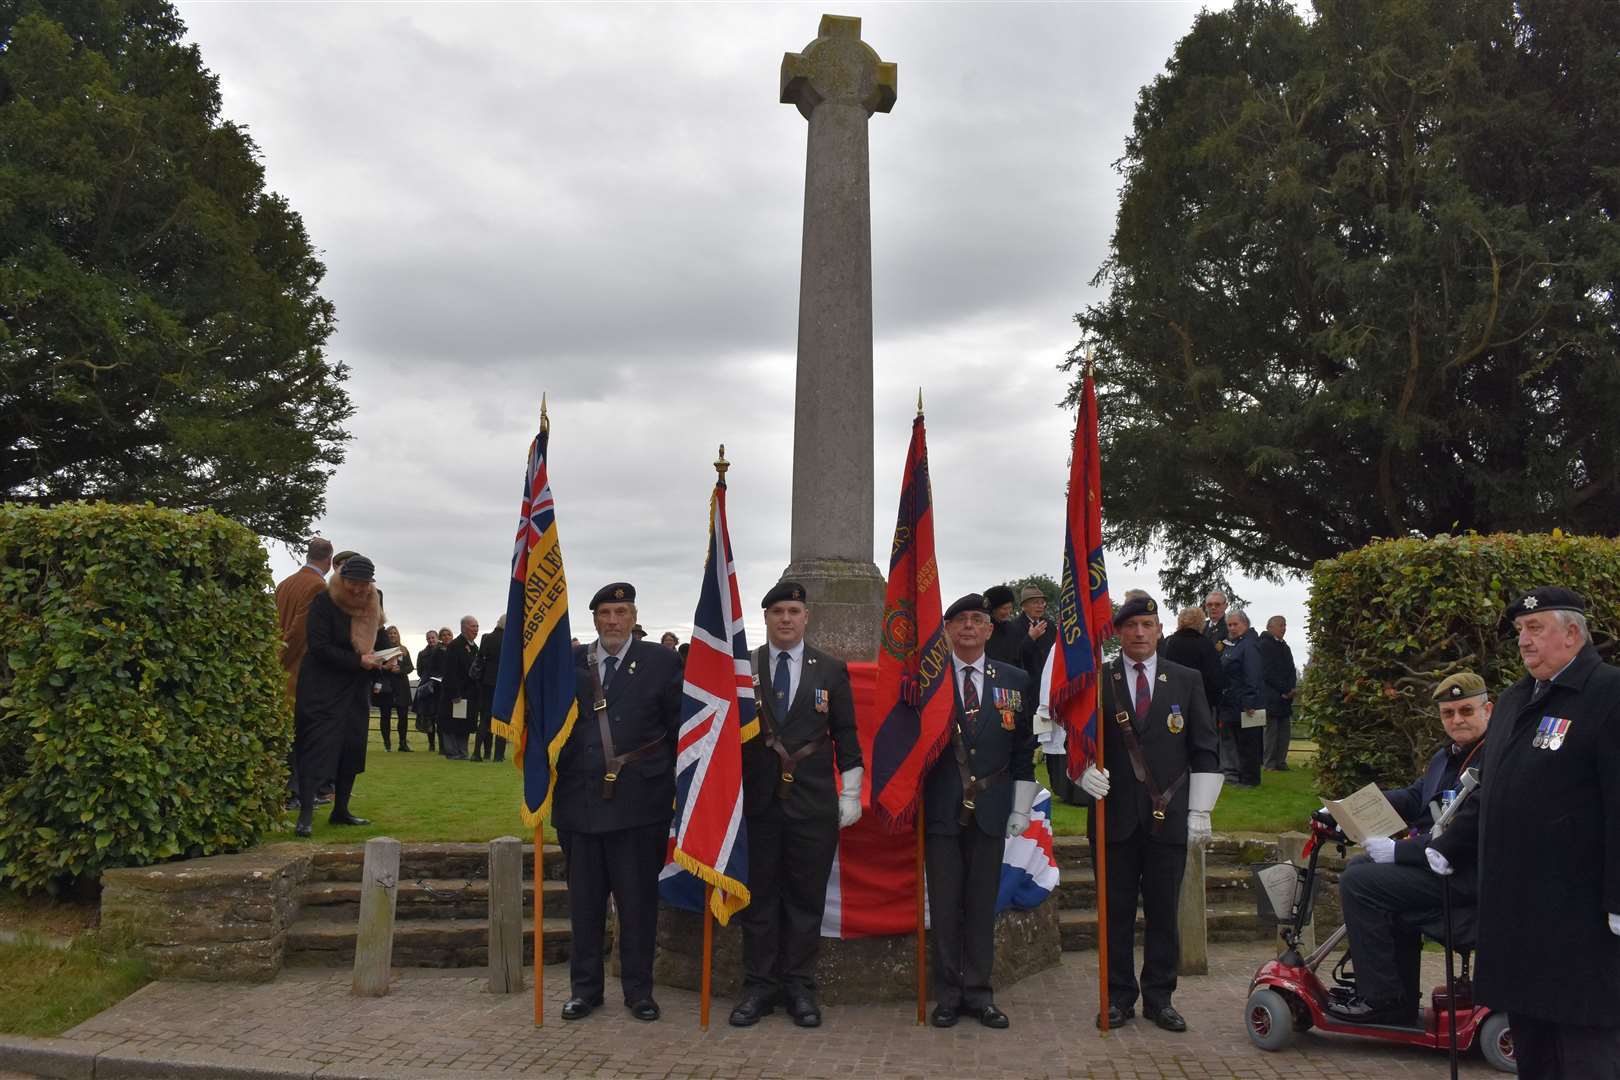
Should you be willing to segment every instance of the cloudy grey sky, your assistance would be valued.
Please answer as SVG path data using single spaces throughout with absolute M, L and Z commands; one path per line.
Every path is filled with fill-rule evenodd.
M 870 122 L 875 348 L 877 554 L 886 552 L 917 387 L 926 397 L 941 577 L 948 597 L 1033 571 L 1056 572 L 1072 416 L 1058 407 L 1068 380 L 1056 367 L 1077 337 L 1070 317 L 1096 295 L 1088 283 L 1105 255 L 1120 180 L 1115 171 L 1140 87 L 1157 74 L 1201 7 L 1196 3 L 728 5 L 180 2 L 180 10 L 223 90 L 225 115 L 247 126 L 263 152 L 270 186 L 292 200 L 329 267 L 324 289 L 340 316 L 329 354 L 351 367 L 354 442 L 331 487 L 321 533 L 375 558 L 391 617 L 411 638 L 471 611 L 488 628 L 503 606 L 524 458 L 544 390 L 553 420 L 551 467 L 577 634 L 590 637 L 588 598 L 602 582 L 635 581 L 644 625 L 687 636 L 701 572 L 715 445 L 727 444 L 732 535 L 743 593 L 752 605 L 788 563 L 794 368 L 806 122 L 777 99 L 781 56 L 812 41 L 822 11 L 861 16 L 864 39 L 900 68 L 898 104 Z M 1285 613 L 1302 653 L 1304 586 L 1242 585 L 1259 614 Z M 1110 560 L 1113 591 L 1158 585 L 1154 567 L 1129 565 Z M 279 548 L 270 554 L 278 578 L 298 563 Z

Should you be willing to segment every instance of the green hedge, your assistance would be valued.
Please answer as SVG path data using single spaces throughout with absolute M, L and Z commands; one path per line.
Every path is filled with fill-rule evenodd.
M 266 557 L 253 532 L 211 513 L 188 514 L 149 507 L 75 503 L 49 509 L 0 504 L 0 882 L 28 891 L 99 873 L 100 869 L 233 850 L 253 844 L 275 823 L 284 788 L 291 719 L 277 657 L 279 636 Z
M 1514 638 L 1499 619 L 1508 602 L 1532 587 L 1556 584 L 1575 588 L 1587 599 L 1589 624 L 1601 650 L 1613 662 L 1614 635 L 1620 632 L 1620 541 L 1602 538 L 1555 534 L 1467 536 L 1381 541 L 1313 567 L 1309 606 L 1310 663 L 1299 701 L 1299 711 L 1311 721 L 1318 746 L 1319 791 L 1338 797 L 1375 779 L 1386 785 L 1410 783 L 1444 739 L 1430 694 L 1436 684 L 1451 673 L 1471 668 L 1485 678 L 1494 699 L 1524 673 Z

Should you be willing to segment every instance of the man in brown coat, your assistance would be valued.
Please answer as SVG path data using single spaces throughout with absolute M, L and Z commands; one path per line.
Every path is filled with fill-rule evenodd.
M 315 536 L 308 542 L 305 565 L 276 585 L 275 597 L 281 636 L 280 663 L 287 675 L 287 693 L 290 701 L 294 696 L 299 668 L 307 651 L 305 626 L 309 606 L 314 597 L 326 589 L 326 578 L 332 567 L 334 550 L 331 541 Z

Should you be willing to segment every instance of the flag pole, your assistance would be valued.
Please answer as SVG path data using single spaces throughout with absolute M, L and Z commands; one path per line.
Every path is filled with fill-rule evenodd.
M 916 916 L 917 1025 L 924 1025 L 926 1021 L 927 973 L 925 913 L 925 891 L 924 842 L 925 832 L 923 808 L 923 797 L 919 791 L 916 818 L 915 866 L 916 886 L 915 894 Z
M 1106 843 L 1106 808 L 1104 799 L 1095 799 L 1094 804 L 1094 880 L 1096 895 L 1099 971 L 1099 1030 L 1104 1036 L 1108 1031 L 1109 996 L 1108 991 L 1108 967 Z M 1094 667 L 1096 671 L 1097 691 L 1095 730 L 1096 734 L 1095 765 L 1101 772 L 1104 768 L 1104 747 L 1108 722 L 1103 705 L 1103 686 L 1102 641 L 1095 641 L 1092 646 L 1095 651 Z M 1084 379 L 1091 379 L 1094 371 L 1094 349 L 1088 344 L 1085 356 Z M 1082 413 L 1084 409 L 1084 395 L 1082 395 Z
M 536 1027 L 543 1027 L 544 1019 L 543 997 L 544 989 L 543 966 L 543 929 L 544 907 L 543 899 L 544 877 L 544 846 L 543 823 L 537 821 L 535 828 L 534 865 L 534 957 L 533 962 L 534 984 L 534 1022 Z
M 711 998 L 713 926 L 713 915 L 711 907 L 715 888 L 711 885 L 706 885 L 704 899 L 703 924 L 703 948 L 701 981 L 700 1028 L 705 1032 L 709 1029 Z

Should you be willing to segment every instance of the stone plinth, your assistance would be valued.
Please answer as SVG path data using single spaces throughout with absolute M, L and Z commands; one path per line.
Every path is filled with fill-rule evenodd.
M 281 970 L 288 928 L 298 915 L 301 889 L 310 874 L 311 850 L 307 845 L 278 844 L 244 853 L 197 859 L 178 864 L 108 870 L 102 876 L 101 927 L 128 937 L 158 976 L 212 980 L 269 981 Z
M 804 584 L 810 598 L 811 617 L 806 636 L 814 647 L 846 661 L 870 662 L 876 659 L 880 640 L 886 582 L 872 562 L 820 559 L 793 563 L 783 573 L 783 577 Z
M 817 970 L 820 1000 L 831 1005 L 915 1000 L 915 936 L 903 935 L 846 940 L 822 938 Z M 1056 904 L 1050 900 L 1032 912 L 1007 911 L 997 919 L 993 985 L 998 991 L 1060 962 L 1061 947 Z M 654 969 L 655 983 L 696 991 L 700 986 L 703 931 L 700 914 L 661 906 Z M 741 994 L 741 929 L 735 921 L 728 927 L 714 926 L 713 991 L 716 1000 L 724 1002 Z

